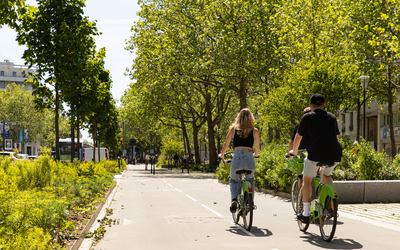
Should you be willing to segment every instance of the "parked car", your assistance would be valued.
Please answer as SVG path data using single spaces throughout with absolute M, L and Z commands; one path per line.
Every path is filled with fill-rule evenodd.
M 28 159 L 28 156 L 30 155 L 26 154 L 17 154 L 18 159 L 21 160 Z
M 34 155 L 29 155 L 28 158 L 30 160 L 35 161 L 39 160 L 37 158 L 39 157 Z
M 4 158 L 8 157 L 13 161 L 15 159 L 14 154 L 14 152 L 6 151 L 0 151 L 0 156 Z

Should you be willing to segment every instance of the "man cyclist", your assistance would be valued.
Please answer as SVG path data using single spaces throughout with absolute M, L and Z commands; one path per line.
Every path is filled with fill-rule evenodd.
M 324 168 L 322 180 L 324 184 L 333 184 L 331 176 L 332 171 L 337 164 L 341 161 L 342 152 L 342 148 L 338 141 L 339 139 L 339 132 L 336 117 L 332 114 L 323 110 L 324 104 L 324 97 L 320 94 L 313 94 L 310 99 L 311 112 L 304 115 L 301 120 L 293 144 L 293 149 L 290 153 L 296 156 L 301 140 L 305 135 L 307 139 L 307 143 L 306 147 L 308 154 L 307 158 L 305 159 L 303 173 L 303 204 L 304 209 L 303 213 L 298 214 L 297 217 L 301 222 L 308 223 L 310 216 L 310 205 L 312 190 L 311 182 L 320 167 L 316 164 L 320 162 L 327 163 L 335 163 L 332 167 Z

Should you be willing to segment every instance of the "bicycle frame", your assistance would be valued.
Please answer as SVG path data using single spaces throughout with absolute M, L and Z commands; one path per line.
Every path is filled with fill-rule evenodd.
M 313 179 L 315 192 L 317 198 L 311 201 L 311 204 L 310 209 L 312 217 L 311 216 L 311 221 L 313 221 L 317 220 L 320 216 L 320 208 L 325 209 L 325 203 L 327 196 L 331 197 L 332 201 L 334 199 L 338 199 L 338 195 L 334 186 L 330 184 L 326 184 L 322 183 L 321 177 L 318 176 Z M 317 199 L 318 204 L 317 202 L 316 204 L 316 199 Z
M 241 194 L 242 197 L 244 197 L 244 193 L 247 192 L 251 194 L 253 194 L 253 192 L 252 187 L 250 182 L 246 180 L 242 177 L 240 177 L 241 187 L 240 189 L 240 186 L 238 192 L 242 191 Z

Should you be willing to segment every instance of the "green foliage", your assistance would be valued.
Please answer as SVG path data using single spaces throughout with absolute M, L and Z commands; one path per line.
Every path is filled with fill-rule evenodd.
M 163 141 L 163 145 L 161 148 L 161 153 L 167 156 L 167 157 L 171 157 L 175 155 L 179 155 L 183 153 L 184 150 L 181 142 L 170 140 L 172 141 L 164 142 Z
M 62 163 L 54 161 L 48 154 L 49 150 L 44 148 L 37 162 L 22 160 L 12 162 L 8 159 L 0 158 L 0 244 L 6 249 L 61 249 L 64 241 L 76 237 L 76 223 L 80 220 L 89 218 L 96 208 L 98 202 L 113 183 L 113 174 L 118 173 L 127 167 L 124 162 L 119 169 L 117 161 L 105 161 L 95 164 L 91 162 L 79 163 Z M 22 239 L 32 239 L 32 242 L 25 243 Z M 79 220 L 69 220 L 74 217 Z
M 287 165 L 284 155 L 287 151 L 287 148 L 283 146 L 275 144 L 269 144 L 260 152 L 260 156 L 256 163 L 255 180 L 255 185 L 258 187 L 266 188 L 283 191 L 289 191 L 290 189 L 294 174 L 286 167 Z
M 363 141 L 358 144 L 358 152 L 354 151 L 354 144 L 348 141 L 340 140 L 343 150 L 343 155 L 340 163 L 335 168 L 332 173 L 332 178 L 337 181 L 344 180 L 396 180 L 400 179 L 400 156 L 396 156 L 391 165 L 386 161 L 384 152 L 378 152 L 373 149 L 367 141 Z M 260 158 L 256 160 L 255 183 L 256 187 L 260 187 L 280 191 L 290 192 L 292 181 L 297 175 L 287 167 L 287 161 L 284 156 L 287 151 L 287 147 L 274 144 L 268 144 L 260 153 Z M 229 164 L 225 165 L 221 162 L 216 171 L 217 178 L 225 181 L 229 181 Z
M 385 152 L 378 152 L 371 148 L 368 142 L 363 141 L 358 145 L 360 145 L 358 153 L 358 159 L 356 163 L 355 161 L 354 168 L 355 172 L 359 179 L 364 180 L 378 180 L 380 176 L 380 172 L 384 167 L 388 165 L 388 163 L 385 158 Z

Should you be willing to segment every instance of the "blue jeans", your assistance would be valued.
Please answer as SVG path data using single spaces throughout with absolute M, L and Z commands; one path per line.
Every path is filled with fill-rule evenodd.
M 234 150 L 234 153 L 230 167 L 230 181 L 229 179 L 230 186 L 231 198 L 237 198 L 238 194 L 238 184 L 239 186 L 238 180 L 240 175 L 236 174 L 236 171 L 241 170 L 250 170 L 253 172 L 250 174 L 245 176 L 245 179 L 250 182 L 254 193 L 254 174 L 256 166 L 253 154 L 251 150 Z M 253 196 L 253 201 L 254 199 L 254 194 Z

